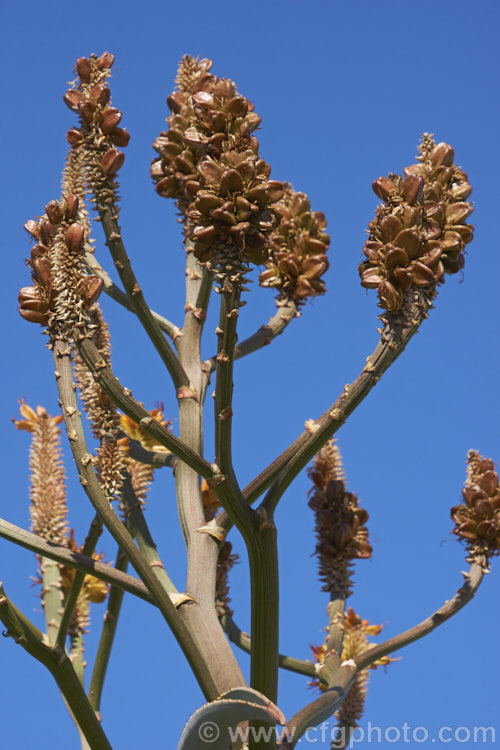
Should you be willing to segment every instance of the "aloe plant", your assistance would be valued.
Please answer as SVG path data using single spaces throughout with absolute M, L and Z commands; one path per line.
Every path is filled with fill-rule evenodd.
M 41 215 L 24 224 L 32 242 L 27 261 L 32 281 L 19 292 L 19 314 L 47 334 L 61 410 L 57 417 L 23 402 L 16 426 L 30 433 L 31 532 L 0 519 L 0 536 L 38 554 L 45 634 L 16 607 L 7 590 L 0 590 L 0 615 L 6 634 L 49 670 L 56 682 L 80 736 L 82 748 L 109 748 L 105 713 L 101 718 L 101 699 L 124 594 L 138 597 L 157 608 L 180 646 L 204 696 L 204 706 L 193 706 L 178 748 L 293 748 L 309 729 L 334 716 L 339 730 L 332 746 L 345 747 L 362 716 L 370 669 L 394 661 L 389 655 L 438 628 L 472 599 L 500 546 L 500 484 L 493 460 L 470 451 L 462 502 L 452 508 L 453 533 L 465 546 L 469 569 L 459 591 L 430 616 L 390 639 L 374 645 L 369 638 L 382 632 L 350 607 L 355 562 L 372 556 L 367 511 L 347 484 L 335 435 L 405 349 L 430 313 L 443 282 L 464 269 L 466 247 L 472 240 L 470 185 L 450 145 L 423 134 L 417 162 L 372 182 L 379 204 L 369 227 L 359 271 L 361 287 L 376 290 L 381 311 L 378 343 L 359 373 L 318 417 L 306 420 L 304 430 L 244 487 L 232 458 L 234 363 L 271 343 L 306 312 L 309 301 L 324 294 L 330 241 L 325 216 L 288 182 L 273 180 L 255 134 L 262 120 L 232 80 L 213 74 L 211 60 L 186 56 L 181 60 L 165 129 L 155 140 L 151 174 L 158 195 L 177 204 L 186 258 L 186 294 L 183 324 L 175 324 L 151 308 L 127 251 L 120 223 L 118 177 L 129 141 L 120 110 L 112 105 L 109 81 L 114 57 L 108 52 L 76 60 L 74 81 L 63 100 L 74 114 L 60 196 L 47 202 Z M 301 471 L 308 466 L 312 484 L 309 503 L 314 515 L 320 581 L 329 603 L 326 640 L 312 649 L 312 661 L 280 652 L 276 507 Z M 102 292 L 136 316 L 171 379 L 178 403 L 178 436 L 160 404 L 150 411 L 117 376 L 112 365 L 110 332 L 99 303 Z M 150 527 L 144 503 L 157 472 L 174 472 L 180 529 L 188 553 L 185 584 L 174 582 L 155 545 L 164 530 Z M 64 423 L 81 488 L 96 514 L 81 547 L 69 527 L 66 479 L 58 425 Z M 242 631 L 231 608 L 230 573 L 236 559 L 229 536 L 243 538 L 251 578 L 250 635 Z M 257 266 L 259 285 L 275 291 L 277 308 L 271 320 L 245 339 L 237 340 L 242 307 L 251 300 L 249 277 Z M 291 670 L 311 682 L 319 694 L 287 719 L 278 705 L 279 669 Z M 95 663 L 86 665 L 84 637 L 89 628 L 90 605 L 107 603 Z M 211 297 L 220 306 L 212 356 L 203 360 L 200 346 Z M 99 223 L 120 283 L 112 282 L 104 257 L 94 253 L 90 216 Z M 213 456 L 204 449 L 207 388 L 214 378 Z M 104 528 L 116 542 L 115 565 L 105 563 L 95 549 Z M 251 654 L 248 685 L 237 657 L 238 648 Z

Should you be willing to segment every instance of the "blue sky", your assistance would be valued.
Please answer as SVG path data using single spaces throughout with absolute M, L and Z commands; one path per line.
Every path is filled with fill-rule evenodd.
M 19 398 L 58 411 L 51 359 L 38 327 L 25 323 L 17 313 L 16 292 L 30 281 L 24 262 L 30 243 L 21 225 L 59 195 L 61 166 L 66 152 L 65 134 L 74 118 L 62 102 L 76 57 L 109 50 L 116 56 L 111 88 L 114 105 L 124 111 L 123 125 L 133 134 L 121 174 L 122 231 L 138 277 L 153 307 L 178 323 L 182 322 L 184 257 L 173 205 L 155 195 L 149 176 L 152 142 L 163 126 L 179 58 L 185 53 L 213 58 L 215 74 L 231 77 L 262 117 L 261 150 L 277 179 L 285 179 L 309 195 L 314 209 L 325 211 L 332 239 L 326 296 L 313 301 L 280 339 L 235 366 L 235 464 L 244 485 L 302 431 L 305 420 L 319 415 L 357 375 L 377 341 L 376 296 L 360 288 L 357 270 L 366 229 L 378 202 L 370 187 L 375 178 L 413 163 L 422 131 L 452 144 L 473 186 L 475 238 L 469 247 L 463 278 L 449 277 L 430 316 L 404 354 L 338 434 L 349 485 L 369 511 L 373 558 L 358 565 L 352 604 L 365 619 L 384 625 L 387 638 L 418 622 L 452 596 L 460 584 L 464 552 L 450 536 L 449 508 L 459 500 L 468 449 L 500 459 L 498 391 L 498 217 L 499 109 L 498 3 L 457 1 L 329 0 L 255 2 L 251 4 L 129 2 L 69 4 L 28 2 L 3 4 L 1 15 L 6 32 L 2 46 L 2 194 L 4 243 L 1 303 L 5 345 L 0 423 L 3 451 L 1 516 L 19 525 L 28 525 L 27 437 L 12 428 Z M 499 736 L 497 685 L 500 657 L 495 638 L 498 629 L 500 576 L 495 561 L 475 600 L 450 623 L 402 653 L 401 661 L 372 675 L 365 720 L 382 727 L 425 726 L 431 734 L 441 726 L 495 726 Z M 158 612 L 130 597 L 125 603 L 104 696 L 102 719 L 114 748 L 128 750 L 146 743 L 159 747 L 174 747 L 186 721 L 203 700 Z M 308 478 L 303 474 L 282 500 L 277 512 L 280 551 L 282 651 L 308 659 L 309 644 L 322 642 L 327 600 L 317 581 L 311 511 L 307 507 Z M 77 736 L 50 676 L 9 640 L 1 642 L 3 747 L 78 747 Z M 114 369 L 120 378 L 147 406 L 163 399 L 167 415 L 175 416 L 175 394 L 156 356 L 131 315 L 103 299 L 103 310 L 112 327 Z M 160 475 L 146 511 L 168 571 L 181 588 L 185 567 L 171 479 Z M 15 603 L 41 625 L 40 606 L 29 577 L 35 574 L 35 557 L 0 540 L 0 576 Z M 240 339 L 254 331 L 275 312 L 272 292 L 255 288 L 241 316 Z M 279 705 L 288 717 L 312 697 L 305 678 L 282 673 Z M 72 526 L 81 540 L 93 515 L 68 463 Z M 242 560 L 231 579 L 236 622 L 249 629 L 247 566 Z M 87 644 L 91 661 L 103 610 L 96 607 Z M 205 355 L 214 353 L 215 305 L 206 328 Z M 98 257 L 109 267 L 101 235 L 95 231 Z M 116 546 L 105 536 L 99 547 L 112 560 Z M 209 408 L 206 457 L 212 458 Z M 233 543 L 245 558 L 237 535 Z

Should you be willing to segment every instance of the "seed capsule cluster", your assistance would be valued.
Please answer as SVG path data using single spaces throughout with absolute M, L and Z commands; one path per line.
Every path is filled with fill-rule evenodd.
M 19 311 L 22 317 L 31 322 L 58 328 L 59 333 L 71 326 L 79 324 L 83 309 L 92 305 L 98 299 L 103 287 L 102 280 L 92 275 L 86 275 L 82 261 L 83 250 L 87 239 L 86 225 L 81 221 L 79 211 L 79 198 L 75 195 L 68 195 L 60 201 L 53 200 L 45 206 L 45 215 L 36 220 L 29 220 L 24 226 L 35 242 L 31 249 L 30 257 L 27 262 L 32 271 L 33 285 L 21 288 L 18 298 L 20 304 Z
M 470 451 L 467 460 L 467 479 L 462 493 L 464 501 L 451 509 L 451 517 L 455 524 L 453 532 L 460 540 L 466 542 L 469 555 L 468 562 L 476 561 L 483 566 L 490 556 L 498 555 L 500 551 L 500 488 L 499 477 L 493 462 L 490 458 L 484 458 L 475 451 Z
M 209 261 L 220 268 L 226 263 L 234 267 L 236 261 L 262 263 L 265 256 L 266 238 L 277 222 L 271 207 L 284 195 L 282 183 L 270 179 L 270 166 L 259 156 L 259 142 L 253 134 L 261 121 L 249 100 L 238 94 L 235 84 L 230 79 L 220 79 L 210 73 L 211 61 L 185 56 L 180 64 L 176 90 L 166 99 L 172 114 L 167 118 L 168 130 L 162 132 L 152 145 L 160 156 L 152 161 L 151 174 L 159 195 L 175 199 L 181 212 L 186 218 L 186 235 L 193 245 L 196 257 L 203 262 Z
M 315 514 L 315 527 L 317 543 L 315 552 L 318 556 L 320 577 L 323 583 L 323 590 L 349 596 L 352 587 L 350 566 L 353 560 L 369 558 L 373 552 L 368 540 L 368 531 L 366 525 L 368 514 L 364 509 L 360 508 L 357 496 L 346 489 L 340 454 L 335 444 L 332 440 L 319 451 L 308 474 L 313 482 L 312 494 L 309 504 Z
M 363 249 L 366 259 L 359 266 L 362 287 L 377 289 L 380 306 L 390 312 L 399 312 L 404 305 L 406 292 L 419 289 L 432 300 L 437 285 L 444 282 L 446 273 L 455 273 L 464 267 L 464 246 L 473 239 L 473 227 L 465 222 L 474 209 L 466 200 L 472 191 L 465 173 L 454 164 L 454 149 L 446 143 L 436 144 L 430 134 L 424 134 L 419 152 L 419 162 L 406 168 L 404 177 L 393 174 L 377 179 L 372 186 L 375 194 L 385 202 L 378 207 L 375 218 L 369 225 L 369 237 Z
M 306 195 L 295 191 L 290 184 L 285 183 L 285 192 L 283 198 L 272 208 L 279 218 L 278 226 L 271 232 L 269 239 L 269 256 L 265 263 L 266 268 L 260 275 L 259 282 L 261 286 L 276 288 L 279 292 L 279 299 L 289 298 L 295 301 L 297 305 L 303 304 L 307 298 L 323 294 L 327 290 L 321 277 L 330 266 L 326 254 L 330 241 L 329 235 L 325 233 L 326 221 L 323 213 L 311 211 L 310 203 Z
M 106 199 L 114 178 L 124 162 L 125 156 L 119 149 L 127 146 L 130 138 L 129 132 L 119 126 L 122 118 L 122 112 L 110 105 L 110 90 L 106 83 L 115 57 L 109 53 L 104 53 L 99 57 L 92 55 L 88 58 L 78 58 L 74 69 L 78 77 L 74 86 L 64 94 L 63 100 L 70 109 L 80 116 L 80 128 L 71 128 L 67 134 L 67 139 L 73 149 L 83 148 L 87 183 L 98 198 Z

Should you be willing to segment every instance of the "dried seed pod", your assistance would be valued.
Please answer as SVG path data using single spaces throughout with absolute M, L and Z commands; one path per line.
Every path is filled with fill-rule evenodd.
M 97 64 L 100 70 L 106 70 L 111 68 L 114 62 L 114 55 L 105 51 L 97 60 Z
M 89 82 L 91 79 L 91 68 L 90 59 L 83 57 L 77 59 L 75 67 L 76 71 L 82 82 Z
M 123 165 L 125 158 L 124 153 L 114 148 L 111 148 L 105 152 L 100 161 L 101 168 L 107 177 L 113 177 Z
M 419 163 L 405 168 L 405 178 L 392 174 L 388 177 L 381 177 L 373 183 L 373 189 L 384 202 L 378 209 L 374 220 L 369 224 L 370 234 L 363 251 L 366 258 L 359 266 L 362 287 L 373 288 L 379 277 L 378 289 L 380 306 L 396 314 L 403 308 L 407 293 L 416 290 L 431 300 L 435 294 L 437 284 L 444 282 L 444 273 L 454 273 L 464 266 L 463 252 L 466 240 L 472 239 L 472 228 L 463 223 L 472 211 L 472 206 L 462 199 L 471 193 L 466 174 L 453 164 L 454 150 L 445 143 L 435 144 L 431 136 L 424 134 L 420 150 Z
M 85 97 L 83 93 L 74 89 L 70 89 L 64 94 L 63 99 L 64 103 L 74 112 L 78 112 L 81 104 L 85 101 Z
M 67 133 L 66 137 L 70 145 L 74 147 L 80 144 L 83 139 L 83 135 L 81 131 L 77 128 L 71 128 Z
M 89 275 L 81 281 L 78 290 L 85 306 L 89 307 L 97 301 L 104 287 L 104 283 L 102 279 L 94 275 Z
M 471 562 L 475 561 L 484 568 L 488 569 L 490 557 L 500 553 L 500 487 L 499 478 L 491 459 L 485 459 L 475 451 L 469 451 L 467 462 L 467 480 L 462 492 L 464 503 L 451 508 L 451 516 L 455 523 L 453 533 L 461 540 L 466 542 L 468 554 L 467 560 Z
M 82 248 L 85 237 L 85 228 L 83 224 L 78 223 L 74 223 L 69 226 L 64 235 L 65 244 L 71 252 L 79 252 Z

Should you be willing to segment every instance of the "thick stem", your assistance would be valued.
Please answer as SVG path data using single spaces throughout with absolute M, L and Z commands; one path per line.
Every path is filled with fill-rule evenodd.
M 58 388 L 67 432 L 81 483 L 89 499 L 105 525 L 124 552 L 155 599 L 159 608 L 183 651 L 206 698 L 210 700 L 217 696 L 218 687 L 213 681 L 210 669 L 191 634 L 176 610 L 166 590 L 146 561 L 111 506 L 96 477 L 88 450 L 76 400 L 71 361 L 71 349 L 65 342 L 55 341 L 54 346 Z
M 229 639 L 233 643 L 239 648 L 249 654 L 251 653 L 251 637 L 240 629 L 230 615 L 224 614 L 221 619 L 222 626 Z M 279 653 L 279 668 L 305 676 L 312 677 L 317 677 L 317 672 L 315 664 L 309 661 L 299 659 Z
M 196 600 L 195 604 L 180 609 L 180 614 L 210 666 L 213 681 L 219 686 L 219 694 L 245 683 L 243 675 L 218 621 L 214 604 L 218 545 L 207 535 L 198 531 L 206 522 L 201 494 L 199 473 L 185 463 L 178 461 L 175 471 L 178 513 L 187 549 L 188 564 L 186 590 Z M 203 455 L 203 407 L 208 379 L 201 366 L 200 344 L 212 283 L 212 274 L 200 266 L 190 248 L 188 246 L 186 272 L 186 312 L 182 334 L 176 341 L 180 361 L 189 378 L 189 388 L 178 391 L 180 440 L 199 455 Z

